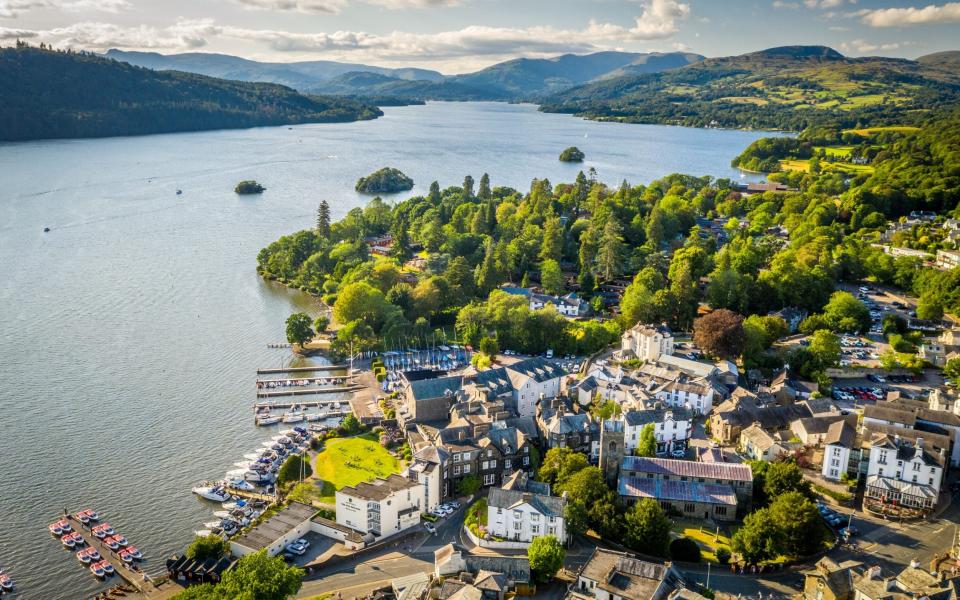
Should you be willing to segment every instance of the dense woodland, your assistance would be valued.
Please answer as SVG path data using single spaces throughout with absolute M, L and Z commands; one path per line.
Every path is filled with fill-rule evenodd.
M 618 77 L 591 83 L 562 92 L 546 100 L 541 108 L 550 112 L 569 112 L 589 118 L 622 121 L 736 128 L 778 129 L 797 131 L 820 124 L 849 128 L 864 123 L 875 125 L 911 123 L 926 117 L 926 111 L 954 106 L 960 93 L 960 70 L 955 60 L 910 60 L 881 58 L 846 58 L 832 49 L 816 46 L 797 46 L 771 49 L 739 56 L 707 59 L 682 68 L 655 73 Z
M 17 47 L 0 49 L 0 106 L 0 140 L 115 136 L 317 122 L 340 122 L 375 118 L 383 113 L 377 108 L 349 98 L 306 96 L 282 85 L 231 81 L 172 71 L 159 72 L 88 54 L 29 47 L 19 42 Z
M 461 339 L 476 346 L 485 337 L 495 338 L 501 347 L 528 352 L 590 352 L 615 340 L 622 328 L 638 322 L 664 322 L 689 331 L 702 304 L 748 316 L 746 349 L 752 363 L 774 365 L 786 358 L 767 353 L 780 327 L 758 316 L 787 306 L 799 307 L 811 312 L 810 330 L 856 331 L 864 326 L 860 302 L 834 294 L 836 282 L 871 278 L 918 294 L 924 315 L 960 310 L 960 272 L 924 270 L 916 259 L 891 257 L 872 245 L 889 220 L 918 207 L 956 214 L 960 177 L 960 118 L 954 113 L 933 118 L 914 134 L 893 142 L 893 151 L 876 161 L 874 174 L 851 178 L 837 173 L 776 173 L 799 192 L 741 195 L 731 181 L 676 174 L 645 185 L 608 186 L 581 173 L 572 184 L 535 179 L 527 191 L 492 186 L 487 176 L 443 189 L 433 182 L 429 193 L 391 205 L 378 198 L 335 223 L 320 218 L 315 228 L 281 238 L 260 252 L 257 268 L 266 276 L 320 295 L 333 306 L 335 320 L 351 326 L 342 335 L 370 348 L 407 336 L 427 335 L 436 327 L 454 324 Z M 537 284 L 556 294 L 577 291 L 607 320 L 569 321 L 550 308 L 530 312 L 525 298 L 494 291 L 504 283 Z M 836 360 L 826 337 L 790 360 L 811 375 Z M 393 257 L 371 256 L 365 238 L 393 235 Z M 697 225 L 698 217 L 719 223 L 729 241 L 718 248 L 717 240 Z M 619 303 L 610 299 L 608 283 L 626 286 Z M 420 266 L 407 262 L 418 252 Z

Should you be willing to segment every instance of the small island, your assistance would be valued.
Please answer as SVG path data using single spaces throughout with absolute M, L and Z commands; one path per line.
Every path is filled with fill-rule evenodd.
M 585 155 L 580 149 L 574 146 L 572 146 L 565 149 L 559 156 L 559 160 L 565 162 L 583 162 Z
M 263 192 L 266 188 L 254 180 L 245 180 L 238 183 L 235 188 L 235 193 L 240 195 L 259 194 Z
M 394 193 L 409 190 L 413 188 L 414 184 L 413 180 L 398 169 L 390 167 L 385 167 L 365 177 L 361 177 L 357 182 L 355 187 L 356 191 L 363 193 L 375 194 L 386 193 Z

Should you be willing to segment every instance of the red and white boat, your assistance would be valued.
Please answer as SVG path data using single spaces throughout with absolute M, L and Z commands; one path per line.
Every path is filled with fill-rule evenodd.
M 129 542 L 122 534 L 115 534 L 112 539 L 120 546 L 123 547 L 128 546 Z
M 64 546 L 68 548 L 73 548 L 78 545 L 82 545 L 85 541 L 79 533 L 71 533 L 62 536 L 61 541 Z
M 94 536 L 98 537 L 100 539 L 110 536 L 114 535 L 115 533 L 114 529 L 110 525 L 109 523 L 104 523 L 95 527 L 91 530 Z
M 101 557 L 98 551 L 94 548 L 90 547 L 79 551 L 76 554 L 77 559 L 82 563 L 89 564 L 95 561 L 100 561 Z
M 118 553 L 118 557 L 125 563 L 132 563 L 134 559 L 128 549 L 123 549 Z
M 114 574 L 114 568 L 112 564 L 107 560 L 103 560 L 100 564 L 101 564 L 107 576 Z
M 116 541 L 114 536 L 104 538 L 102 541 L 110 550 L 116 551 L 120 548 L 120 544 Z
M 124 550 L 133 560 L 140 560 L 144 557 L 137 548 L 133 546 L 129 546 Z
M 102 578 L 106 576 L 106 572 L 103 565 L 104 561 L 100 561 L 92 564 L 89 568 L 90 572 L 95 576 L 99 578 Z
M 74 514 L 74 518 L 78 521 L 84 524 L 87 524 L 91 522 L 97 520 L 95 511 L 88 509 L 84 510 Z
M 13 590 L 14 586 L 13 581 L 8 575 L 0 573 L 0 590 L 5 592 L 9 592 Z
M 58 537 L 73 530 L 69 523 L 67 519 L 62 519 L 48 526 L 48 528 L 52 534 Z

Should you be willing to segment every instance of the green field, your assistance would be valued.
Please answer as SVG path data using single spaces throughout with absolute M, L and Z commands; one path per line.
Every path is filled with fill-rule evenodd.
M 380 445 L 376 434 L 366 434 L 352 438 L 332 439 L 327 441 L 324 449 L 316 458 L 315 475 L 324 481 L 323 494 L 319 501 L 333 504 L 335 501 L 334 492 L 344 487 L 351 486 L 380 477 L 384 477 L 401 472 L 401 462 Z
M 885 131 L 891 131 L 899 133 L 912 133 L 920 130 L 918 127 L 908 126 L 887 126 L 885 127 L 877 127 L 854 129 L 844 130 L 844 133 L 853 133 L 868 137 L 873 134 Z
M 782 170 L 793 171 L 798 171 L 809 172 L 809 161 L 805 159 L 787 159 L 779 161 Z
M 853 146 L 814 146 L 813 149 L 816 152 L 823 151 L 828 156 L 830 156 L 842 158 L 848 156 L 853 148 Z
M 672 523 L 671 532 L 675 538 L 688 537 L 694 540 L 700 546 L 702 560 L 709 562 L 716 563 L 716 549 L 723 546 L 731 550 L 731 538 L 738 527 L 737 525 L 721 526 L 719 536 L 716 529 L 705 529 L 700 522 L 679 520 Z

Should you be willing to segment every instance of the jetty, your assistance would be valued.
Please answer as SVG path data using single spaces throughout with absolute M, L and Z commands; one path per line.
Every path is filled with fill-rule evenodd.
M 257 369 L 257 374 L 278 374 L 303 373 L 325 371 L 334 371 L 341 370 L 345 371 L 349 369 L 349 365 L 344 364 L 338 365 L 321 365 L 305 367 L 268 368 L 261 368 Z
M 346 381 L 353 381 L 355 375 L 327 375 L 319 377 L 296 378 L 270 379 L 257 379 L 256 383 L 258 387 L 262 386 L 268 386 L 271 384 L 276 387 L 281 387 L 303 385 L 299 382 L 308 382 L 308 384 L 321 385 L 330 385 L 338 382 L 343 383 Z
M 228 485 L 226 488 L 231 495 L 249 499 L 260 500 L 271 504 L 277 502 L 278 498 L 276 496 L 267 494 L 239 489 Z
M 345 393 L 361 390 L 363 386 L 355 385 L 350 386 L 307 389 L 291 389 L 264 391 L 257 391 L 257 397 L 260 398 L 302 396 Z

